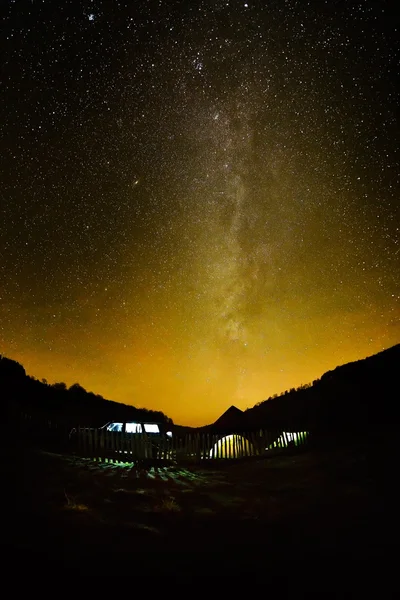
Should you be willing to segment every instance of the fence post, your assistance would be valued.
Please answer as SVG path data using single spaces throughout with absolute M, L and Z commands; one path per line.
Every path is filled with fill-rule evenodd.
M 103 461 L 107 458 L 107 454 L 105 450 L 105 429 L 103 428 L 101 429 L 100 429 L 98 433 L 99 435 L 99 451 L 102 461 Z
M 79 436 L 81 440 L 81 445 L 84 457 L 85 456 L 87 455 L 87 433 L 85 429 L 83 428 L 79 428 Z
M 206 434 L 202 433 L 200 435 L 201 459 L 204 460 L 205 458 L 205 435 Z
M 96 428 L 93 433 L 93 444 L 94 456 L 95 460 L 100 460 L 100 458 L 98 450 L 99 450 L 98 445 L 98 432 L 97 428 Z
M 196 461 L 200 461 L 201 459 L 200 444 L 200 440 L 199 433 L 196 433 L 195 436 L 195 445 Z
M 107 431 L 107 453 L 112 462 L 115 462 L 115 458 L 114 453 L 115 450 L 114 445 L 114 433 L 111 431 Z
M 189 432 L 188 439 L 188 450 L 191 462 L 192 461 L 193 461 L 194 456 L 192 455 L 194 454 L 193 449 L 193 443 L 191 434 Z

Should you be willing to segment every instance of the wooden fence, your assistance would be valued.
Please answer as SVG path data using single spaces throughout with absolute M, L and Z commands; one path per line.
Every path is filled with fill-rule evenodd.
M 197 462 L 205 460 L 226 459 L 237 459 L 256 456 L 260 457 L 273 454 L 277 451 L 287 448 L 305 446 L 308 436 L 307 432 L 270 432 L 262 429 L 257 432 L 246 432 L 227 435 L 204 433 L 189 434 L 184 437 L 153 437 L 146 434 L 131 434 L 116 432 L 110 432 L 103 429 L 97 429 L 77 428 L 71 435 L 71 450 L 83 457 L 89 457 L 99 460 L 107 460 L 129 462 L 134 460 L 184 462 Z
M 75 428 L 71 431 L 69 424 L 47 419 L 44 415 L 35 415 L 17 411 L 11 417 L 9 430 L 12 434 L 12 440 L 17 444 L 19 439 L 46 449 L 77 454 L 83 457 L 116 462 L 150 461 L 175 462 L 191 462 L 240 459 L 250 457 L 270 456 L 290 448 L 304 447 L 308 441 L 308 432 L 271 431 L 263 429 L 255 431 L 228 434 L 196 432 L 181 436 L 153 436 L 146 434 L 112 432 L 102 429 Z

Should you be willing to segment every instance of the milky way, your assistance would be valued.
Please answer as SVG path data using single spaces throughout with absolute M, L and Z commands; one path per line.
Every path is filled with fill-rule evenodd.
M 399 342 L 399 216 L 397 90 L 398 50 L 394 16 L 390 2 L 241 2 L 237 1 L 79 2 L 21 2 L 5 2 L 2 48 L 3 98 L 1 109 L 0 352 L 23 363 L 29 374 L 55 382 L 78 383 L 108 398 L 163 411 L 178 422 L 196 425 L 214 421 L 231 403 L 245 409 L 277 392 L 314 380 L 326 370 L 373 353 Z

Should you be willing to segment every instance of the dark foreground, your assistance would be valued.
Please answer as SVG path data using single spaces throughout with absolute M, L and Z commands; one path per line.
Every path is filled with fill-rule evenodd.
M 91 576 L 142 575 L 171 577 L 212 576 L 248 577 L 266 582 L 277 577 L 296 578 L 300 572 L 304 578 L 317 582 L 324 572 L 330 573 L 323 596 L 339 581 L 365 582 L 371 575 L 379 575 L 381 589 L 390 584 L 397 548 L 394 492 L 397 466 L 394 456 L 395 444 L 384 437 L 338 448 L 333 447 L 266 459 L 187 468 L 177 466 L 149 468 L 125 464 L 108 464 L 27 448 L 18 449 L 10 444 L 3 449 L 1 471 L 6 508 L 3 514 L 3 567 L 18 568 L 23 574 L 58 572 Z

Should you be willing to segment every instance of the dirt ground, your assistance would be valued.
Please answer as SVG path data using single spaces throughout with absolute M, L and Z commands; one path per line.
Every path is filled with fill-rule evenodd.
M 9 448 L 2 453 L 1 470 L 7 505 L 3 514 L 2 544 L 7 558 L 5 565 L 22 567 L 26 571 L 50 570 L 89 576 L 126 575 L 162 575 L 178 577 L 242 575 L 265 577 L 298 569 L 315 571 L 328 566 L 343 569 L 350 569 L 352 573 L 387 563 L 396 545 L 390 505 L 389 476 L 391 469 L 387 453 L 379 444 L 375 449 L 369 444 L 350 448 L 311 451 L 266 459 L 204 464 L 196 467 L 169 466 L 149 467 L 124 463 L 105 463 L 27 448 Z

